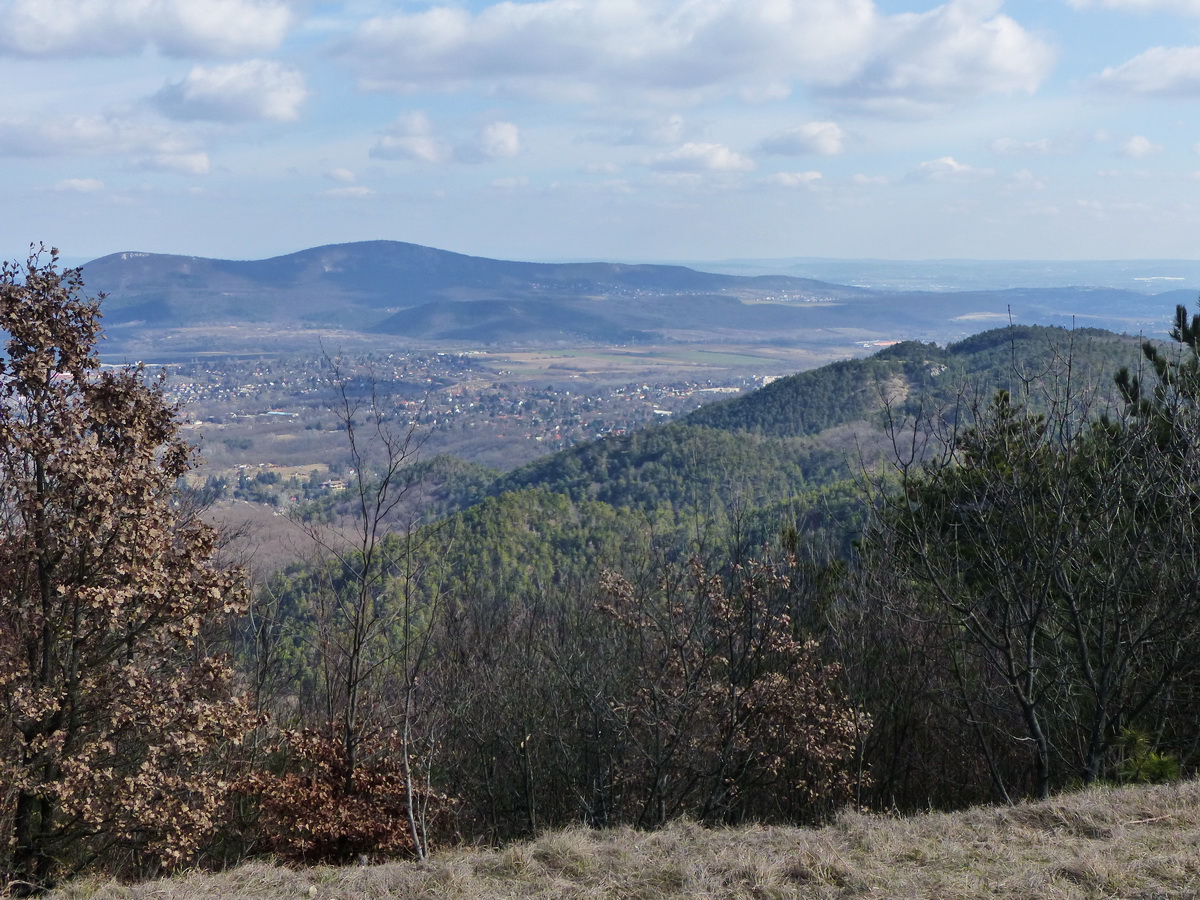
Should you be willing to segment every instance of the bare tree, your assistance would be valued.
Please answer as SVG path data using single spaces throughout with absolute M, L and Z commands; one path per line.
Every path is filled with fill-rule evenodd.
M 353 372 L 344 360 L 326 357 L 335 414 L 346 437 L 348 475 L 338 511 L 330 521 L 293 517 L 316 551 L 301 585 L 291 591 L 303 598 L 303 608 L 287 612 L 300 619 L 310 667 L 318 673 L 315 696 L 322 710 L 318 723 L 310 713 L 302 721 L 320 726 L 321 739 L 292 737 L 301 763 L 325 766 L 327 762 L 303 757 L 333 751 L 337 765 L 322 770 L 337 801 L 324 810 L 294 791 L 295 781 L 258 781 L 255 786 L 271 795 L 276 812 L 274 829 L 288 831 L 287 819 L 295 814 L 309 817 L 311 827 L 326 836 L 320 840 L 289 839 L 275 848 L 298 856 L 348 859 L 362 853 L 407 851 L 423 859 L 428 849 L 431 745 L 429 735 L 417 732 L 416 724 L 423 714 L 420 687 L 440 598 L 434 557 L 428 551 L 436 530 L 421 528 L 414 501 L 417 478 L 414 469 L 422 442 L 414 421 L 395 417 L 374 374 Z

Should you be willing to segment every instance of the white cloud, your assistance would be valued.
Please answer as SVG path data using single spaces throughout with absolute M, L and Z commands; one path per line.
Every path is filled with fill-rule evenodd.
M 1020 141 L 1008 137 L 997 139 L 993 144 L 993 150 L 1003 155 L 1016 157 L 1045 156 L 1053 154 L 1057 150 L 1054 144 L 1048 137 L 1031 141 Z
M 783 81 L 763 84 L 754 84 L 743 88 L 738 92 L 741 99 L 750 104 L 759 105 L 778 100 L 784 100 L 791 96 L 793 92 L 792 87 Z
M 824 178 L 821 172 L 814 171 L 804 172 L 784 172 L 776 173 L 764 179 L 765 183 L 789 188 L 810 187 Z
M 520 130 L 514 123 L 502 121 L 492 122 L 481 128 L 474 138 L 453 145 L 436 135 L 433 125 L 423 112 L 414 112 L 399 118 L 370 150 L 370 156 L 383 159 L 407 159 L 436 164 L 449 162 L 478 163 L 513 158 L 520 154 L 522 147 Z
M 1069 0 L 1070 5 L 1078 9 L 1097 7 L 1138 12 L 1165 11 L 1200 15 L 1200 0 Z
M 989 177 L 995 174 L 993 169 L 974 167 L 968 164 L 960 163 L 951 156 L 946 156 L 934 160 L 923 162 L 917 167 L 915 174 L 922 179 L 938 181 L 961 181 L 984 177 Z
M 442 6 L 374 18 L 364 23 L 343 48 L 344 58 L 359 69 L 365 87 L 411 92 L 422 89 L 452 90 L 473 87 L 555 97 L 573 102 L 617 97 L 628 103 L 633 89 L 641 92 L 639 99 L 696 102 L 707 96 L 738 96 L 759 101 L 787 96 L 795 83 L 805 84 L 830 100 L 863 109 L 905 113 L 928 112 L 984 94 L 1035 90 L 1054 61 L 1051 47 L 999 12 L 1000 0 L 952 0 L 924 14 L 882 15 L 871 0 L 696 0 L 684 4 L 665 0 L 540 0 L 492 3 L 475 14 L 461 7 Z
M 521 151 L 521 141 L 519 129 L 514 123 L 498 121 L 489 124 L 481 130 L 477 146 L 480 153 L 488 159 L 508 159 L 517 156 Z
M 998 14 L 1002 0 L 952 0 L 927 12 L 895 15 L 881 23 L 870 58 L 853 77 L 830 84 L 824 93 L 858 109 L 899 116 L 922 116 L 985 94 L 1033 93 L 1049 73 L 1056 54 L 1048 44 L 1028 32 L 1010 17 Z
M 762 152 L 778 155 L 792 156 L 801 155 L 837 155 L 843 152 L 846 136 L 844 131 L 835 121 L 813 121 L 773 135 L 763 140 L 757 148 Z
M 133 167 L 140 170 L 169 172 L 188 175 L 201 175 L 208 174 L 211 169 L 211 164 L 208 154 L 204 152 L 166 152 L 133 159 Z
M 886 176 L 878 175 L 869 175 L 858 173 L 852 176 L 851 180 L 854 184 L 866 186 L 886 186 L 891 183 L 891 179 Z
M 151 46 L 170 56 L 236 56 L 272 50 L 280 45 L 294 18 L 283 0 L 10 0 L 3 4 L 4 28 L 0 32 L 0 53 L 28 56 L 124 55 L 138 53 Z
M 1107 68 L 1091 80 L 1093 85 L 1099 89 L 1119 94 L 1172 97 L 1192 97 L 1200 95 L 1200 47 L 1178 47 L 1174 48 L 1154 47 L 1118 66 Z
M 1026 191 L 1037 191 L 1044 190 L 1047 186 L 1047 182 L 1037 176 L 1027 168 L 1013 173 L 1005 187 L 1005 193 L 1012 193 Z
M 347 186 L 349 187 L 335 188 L 322 192 L 322 196 L 337 198 L 364 199 L 375 195 L 376 191 L 364 186 Z
M 112 116 L 78 116 L 57 119 L 48 117 L 19 120 L 0 120 L 0 156 L 39 157 L 101 155 L 129 156 L 144 159 L 192 157 L 193 163 L 182 167 L 196 169 L 195 159 L 206 155 L 197 152 L 195 142 L 188 134 L 156 124 Z
M 62 180 L 55 184 L 54 190 L 59 192 L 76 193 L 94 193 L 103 190 L 105 186 L 102 181 L 95 179 L 77 179 L 73 178 Z
M 1120 201 L 1079 199 L 1075 202 L 1079 208 L 1091 213 L 1099 218 L 1104 219 L 1112 215 L 1122 216 L 1132 213 L 1147 213 L 1153 211 L 1153 207 L 1148 203 L 1141 201 Z
M 1137 159 L 1159 154 L 1163 151 L 1163 146 L 1154 143 L 1144 136 L 1134 136 L 1123 142 L 1118 150 L 1119 155 L 1129 158 Z
M 626 181 L 622 179 L 608 179 L 601 181 L 571 182 L 553 182 L 548 187 L 549 192 L 568 192 L 598 194 L 606 194 L 627 195 L 635 193 L 635 189 Z
M 686 121 L 682 115 L 677 113 L 668 116 L 664 119 L 656 120 L 647 124 L 640 132 L 647 143 L 666 145 L 678 143 L 685 138 L 687 126 Z
M 669 171 L 655 173 L 652 178 L 653 183 L 670 188 L 699 189 L 704 183 L 704 178 L 700 173 L 690 172 Z
M 490 183 L 490 187 L 501 190 L 517 190 L 525 188 L 530 185 L 530 179 L 526 176 L 515 176 L 496 179 Z
M 669 172 L 695 173 L 704 171 L 719 172 L 735 172 L 750 171 L 755 168 L 754 162 L 723 145 L 714 143 L 688 142 L 673 150 L 660 154 L 647 162 L 651 168 Z
M 611 162 L 606 162 L 602 163 L 592 163 L 586 164 L 583 168 L 584 174 L 614 175 L 622 171 L 620 166 Z
M 304 78 L 298 70 L 265 60 L 249 60 L 215 67 L 194 66 L 183 81 L 168 84 L 155 95 L 156 106 L 163 114 L 175 119 L 227 121 L 266 120 L 280 122 L 294 121 L 299 118 L 299 109 L 307 96 Z
M 434 135 L 432 125 L 425 113 L 417 111 L 399 118 L 388 131 L 368 152 L 371 157 L 383 159 L 408 159 L 430 163 L 441 163 L 451 158 L 451 148 Z
M 357 180 L 356 174 L 351 170 L 339 167 L 331 170 L 326 173 L 327 177 L 334 181 L 345 184 L 350 184 Z
M 682 114 L 675 113 L 660 117 L 650 117 L 637 123 L 616 138 L 600 138 L 605 141 L 625 145 L 638 145 L 665 146 L 676 145 L 694 136 L 698 129 L 690 126 Z

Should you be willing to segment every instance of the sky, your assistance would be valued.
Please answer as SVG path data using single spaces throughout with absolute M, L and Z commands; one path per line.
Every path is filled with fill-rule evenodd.
M 126 250 L 254 260 L 330 243 L 389 238 L 494 258 L 550 261 L 592 259 L 640 261 L 812 257 L 908 259 L 1194 259 L 1200 256 L 1200 0 L 529 0 L 444 2 L 279 0 L 0 0 L 0 249 L 13 259 L 40 241 L 80 260 Z

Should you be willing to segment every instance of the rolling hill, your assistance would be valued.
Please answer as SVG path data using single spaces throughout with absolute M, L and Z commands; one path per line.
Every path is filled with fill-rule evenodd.
M 744 276 L 708 273 L 679 266 L 600 263 L 551 264 L 490 260 L 389 240 L 318 247 L 266 260 L 239 261 L 132 252 L 112 254 L 84 265 L 88 290 L 106 293 L 103 308 L 110 349 L 152 346 L 169 333 L 175 338 L 218 328 L 241 328 L 266 349 L 286 349 L 286 342 L 336 331 L 354 333 L 379 343 L 408 346 L 501 346 L 602 345 L 680 341 L 812 344 L 901 339 L 950 340 L 1007 320 L 1043 324 L 1086 324 L 1132 332 L 1157 332 L 1174 302 L 1191 299 L 1190 290 L 1152 296 L 1128 290 L 1060 287 L 961 292 L 884 292 L 783 275 Z M 176 341 L 194 348 L 220 349 L 220 340 Z
M 580 444 L 530 463 L 497 479 L 489 493 L 536 487 L 562 493 L 577 501 L 595 500 L 647 512 L 664 507 L 719 510 L 735 504 L 745 508 L 764 507 L 829 487 L 882 458 L 890 446 L 884 430 L 886 413 L 902 419 L 924 409 L 953 410 L 958 403 L 986 402 L 998 388 L 1018 392 L 1023 377 L 1037 384 L 1030 401 L 1036 404 L 1041 387 L 1050 387 L 1069 355 L 1076 386 L 1095 393 L 1100 403 L 1116 402 L 1113 374 L 1122 366 L 1136 363 L 1140 353 L 1136 339 L 1096 329 L 1068 330 L 1040 325 L 990 330 L 944 347 L 928 343 L 902 342 L 866 358 L 842 361 L 780 379 L 750 394 L 702 407 L 681 420 Z

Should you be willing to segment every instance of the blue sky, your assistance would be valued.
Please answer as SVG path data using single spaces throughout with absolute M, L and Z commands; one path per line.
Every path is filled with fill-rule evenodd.
M 320 244 L 370 239 L 404 240 L 484 256 L 521 259 L 707 260 L 806 256 L 1005 259 L 1195 258 L 1200 255 L 1200 0 L 551 0 L 455 3 L 289 0 L 0 0 L 0 191 L 3 247 L 15 257 L 33 240 L 56 244 L 72 259 L 131 250 L 256 259 Z

